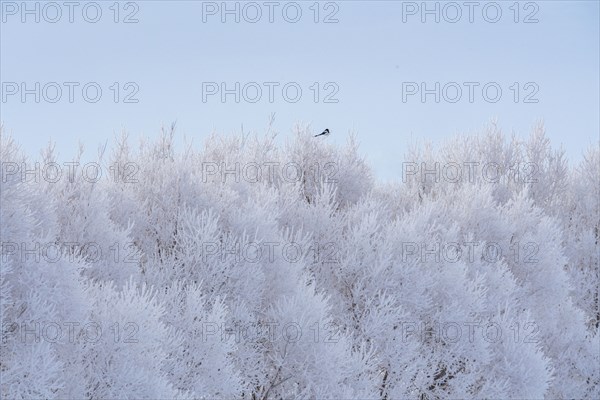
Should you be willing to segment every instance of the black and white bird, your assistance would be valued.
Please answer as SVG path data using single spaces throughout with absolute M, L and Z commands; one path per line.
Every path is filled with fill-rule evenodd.
M 330 132 L 329 133 L 329 129 L 325 129 L 322 133 L 319 134 L 314 136 L 314 137 L 323 136 L 329 136 Z

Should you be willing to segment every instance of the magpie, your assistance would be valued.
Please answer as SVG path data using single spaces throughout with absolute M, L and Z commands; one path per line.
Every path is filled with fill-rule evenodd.
M 322 133 L 314 136 L 314 137 L 323 136 L 328 136 L 330 134 L 329 129 L 325 129 Z

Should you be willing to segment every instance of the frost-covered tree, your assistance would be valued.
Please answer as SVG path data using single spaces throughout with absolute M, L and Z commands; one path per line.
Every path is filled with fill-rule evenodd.
M 309 127 L 299 125 L 282 145 L 270 127 L 264 135 L 211 135 L 200 149 L 190 145 L 176 149 L 174 126 L 132 148 L 125 134 L 117 140 L 110 156 L 101 151 L 92 163 L 81 154 L 69 162 L 60 161 L 50 145 L 36 161 L 22 156 L 13 140 L 2 132 L 0 151 L 2 168 L 0 200 L 2 342 L 0 368 L 2 398 L 232 398 L 253 399 L 298 398 L 423 399 L 456 398 L 600 398 L 598 282 L 598 255 L 600 162 L 598 146 L 587 151 L 581 164 L 570 166 L 562 149 L 554 149 L 539 123 L 528 138 L 506 137 L 495 122 L 478 135 L 456 136 L 439 146 L 416 146 L 408 152 L 396 183 L 377 184 L 352 135 L 342 148 L 314 138 Z

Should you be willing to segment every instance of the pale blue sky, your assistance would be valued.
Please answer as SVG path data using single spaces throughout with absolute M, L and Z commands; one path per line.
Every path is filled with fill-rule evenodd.
M 177 119 L 179 135 L 193 138 L 197 146 L 214 130 L 225 134 L 239 131 L 242 123 L 246 131 L 264 132 L 269 114 L 276 113 L 275 127 L 282 137 L 289 136 L 296 121 L 307 122 L 318 132 L 327 127 L 333 132 L 327 141 L 343 144 L 351 128 L 357 131 L 362 150 L 381 179 L 400 177 L 400 163 L 411 139 L 438 141 L 457 133 L 477 131 L 495 116 L 503 130 L 526 136 L 537 119 L 543 119 L 554 145 L 563 144 L 571 159 L 579 159 L 582 150 L 599 139 L 599 115 L 599 1 L 553 1 L 519 2 L 519 23 L 514 23 L 514 1 L 498 2 L 502 15 L 498 23 L 486 22 L 481 11 L 486 5 L 489 19 L 496 15 L 492 2 L 476 2 L 472 24 L 468 19 L 469 9 L 459 1 L 463 17 L 456 24 L 443 20 L 454 17 L 456 10 L 439 1 L 441 21 L 437 24 L 431 14 L 424 24 L 419 15 L 402 14 L 423 2 L 367 1 L 320 2 L 319 24 L 314 22 L 314 1 L 298 2 L 303 14 L 297 23 L 286 22 L 281 11 L 286 5 L 289 19 L 295 15 L 293 2 L 276 1 L 273 24 L 268 21 L 269 8 L 258 0 L 263 15 L 257 23 L 244 21 L 244 2 L 240 2 L 240 23 L 231 14 L 223 24 L 220 13 L 203 17 L 203 11 L 223 2 L 177 1 L 137 1 L 136 24 L 114 23 L 113 1 L 97 2 L 103 11 L 99 23 L 86 22 L 82 15 L 83 1 L 74 10 L 74 21 L 70 24 L 67 6 L 61 6 L 62 17 L 56 24 L 44 20 L 54 18 L 55 10 L 40 4 L 40 23 L 34 21 L 35 15 L 26 15 L 26 22 L 21 22 L 21 2 L 2 1 L 1 50 L 1 80 L 3 84 L 1 120 L 27 152 L 34 155 L 52 138 L 63 160 L 75 154 L 78 139 L 93 153 L 98 145 L 124 129 L 135 139 L 138 135 L 156 136 L 161 126 Z M 402 99 L 403 82 L 425 82 L 430 89 L 436 83 L 456 82 L 463 87 L 463 96 L 457 103 L 435 102 L 432 94 L 422 103 L 419 94 Z M 243 99 L 238 104 L 230 94 L 222 104 L 218 95 L 202 98 L 203 82 L 225 82 L 230 89 L 237 83 L 257 82 L 263 86 L 262 98 L 253 104 Z M 11 81 L 33 89 L 35 83 L 59 82 L 64 91 L 58 103 L 36 102 L 31 94 L 21 103 L 20 94 L 10 95 Z M 104 94 L 96 104 L 84 101 L 80 88 L 87 82 L 98 82 Z M 288 82 L 297 82 L 304 93 L 297 103 L 286 102 L 280 89 Z M 481 87 L 495 81 L 503 91 L 499 102 L 491 103 L 482 98 Z M 122 103 L 127 81 L 138 84 L 137 103 Z M 324 87 L 329 81 L 338 86 L 337 103 L 323 103 L 323 98 L 334 86 Z M 72 104 L 68 99 L 68 88 L 62 82 L 80 82 Z M 463 82 L 479 82 L 472 104 Z M 273 103 L 268 102 L 268 88 L 262 82 L 278 82 Z M 120 103 L 113 103 L 112 83 L 120 82 Z M 121 1 L 119 20 L 136 8 Z M 525 96 L 537 86 L 536 103 L 524 103 Z M 318 81 L 321 99 L 315 103 L 311 86 Z M 322 23 L 326 15 L 335 11 L 336 23 Z M 523 23 L 523 19 L 532 12 L 539 23 Z M 519 102 L 514 103 L 514 81 L 519 83 Z M 94 18 L 94 6 L 88 6 L 86 16 Z M 248 19 L 254 17 L 255 9 L 246 7 Z M 55 96 L 51 86 L 47 96 Z

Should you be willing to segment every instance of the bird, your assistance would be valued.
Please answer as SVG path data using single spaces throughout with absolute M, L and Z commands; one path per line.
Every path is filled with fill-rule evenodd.
M 325 129 L 322 133 L 319 134 L 314 136 L 314 137 L 323 136 L 328 136 L 330 134 L 329 129 Z

